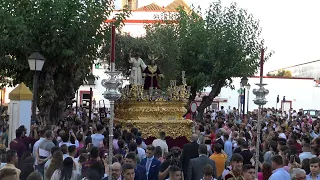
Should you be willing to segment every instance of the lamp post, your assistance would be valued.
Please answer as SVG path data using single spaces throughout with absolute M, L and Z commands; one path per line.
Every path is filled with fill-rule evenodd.
M 247 100 L 247 115 L 249 111 L 249 97 L 251 85 L 248 83 L 246 87 L 247 91 L 248 89 Z
M 3 89 L 0 89 L 0 105 L 2 108 L 3 95 L 2 96 L 3 92 Z
M 255 85 L 259 86 L 259 89 L 253 89 L 253 94 L 257 97 L 253 100 L 255 104 L 259 106 L 258 116 L 257 131 L 257 137 L 255 153 L 255 169 L 256 177 L 257 177 L 259 166 L 259 161 L 260 147 L 260 143 L 261 125 L 262 118 L 261 115 L 261 107 L 267 103 L 267 101 L 265 97 L 267 94 L 268 96 L 269 90 L 265 89 L 264 86 L 268 84 L 263 84 L 263 72 L 264 54 L 264 49 L 261 50 L 260 69 L 260 83 L 259 83 Z
M 32 124 L 36 122 L 37 120 L 36 113 L 38 97 L 38 77 L 43 67 L 45 60 L 45 58 L 37 51 L 33 53 L 28 57 L 28 62 L 30 70 L 35 72 L 33 80 L 33 92 L 32 111 L 32 117 L 31 122 Z
M 246 94 L 245 87 L 247 86 L 248 82 L 248 78 L 247 77 L 243 77 L 241 80 L 241 87 L 243 91 L 243 97 L 240 98 L 243 98 L 243 103 L 242 110 L 243 118 L 242 116 L 243 120 L 245 116 L 245 98 Z
M 113 24 L 112 28 L 111 39 L 111 60 L 110 58 L 111 64 L 111 70 L 110 72 L 106 72 L 110 77 L 108 80 L 104 79 L 101 81 L 102 86 L 106 88 L 106 90 L 103 94 L 104 98 L 109 100 L 110 102 L 110 110 L 109 131 L 109 152 L 108 157 L 109 173 L 108 180 L 112 180 L 112 176 L 110 174 L 112 171 L 112 167 L 113 147 L 113 137 L 114 109 L 114 105 L 115 101 L 119 99 L 121 96 L 119 89 L 122 85 L 122 80 L 123 79 L 119 78 L 120 72 L 116 71 L 115 70 L 115 38 L 116 34 L 115 30 L 115 26 Z

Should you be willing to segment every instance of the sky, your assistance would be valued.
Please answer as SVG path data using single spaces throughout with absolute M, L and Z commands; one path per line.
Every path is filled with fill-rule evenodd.
M 264 72 L 275 70 L 298 64 L 320 59 L 320 13 L 319 9 L 320 5 L 320 0 L 307 0 L 303 1 L 297 0 L 222 0 L 223 5 L 228 5 L 233 2 L 237 3 L 239 7 L 246 9 L 257 19 L 260 20 L 260 25 L 262 29 L 262 36 L 265 40 L 265 44 L 269 50 L 272 50 L 276 53 L 265 63 Z M 139 6 L 147 5 L 153 2 L 161 6 L 165 6 L 174 0 L 139 0 Z M 190 5 L 200 6 L 202 9 L 206 9 L 212 0 L 184 0 Z

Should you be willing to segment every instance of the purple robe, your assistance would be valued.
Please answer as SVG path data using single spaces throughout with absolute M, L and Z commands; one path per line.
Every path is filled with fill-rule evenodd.
M 144 88 L 145 90 L 149 90 L 150 87 L 157 88 L 159 89 L 158 79 L 157 81 L 158 76 L 162 74 L 159 69 L 157 65 L 154 66 L 148 65 L 143 72 L 144 74 L 145 72 L 145 77 Z

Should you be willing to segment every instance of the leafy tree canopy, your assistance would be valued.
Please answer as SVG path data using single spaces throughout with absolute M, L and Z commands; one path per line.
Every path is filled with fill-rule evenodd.
M 106 0 L 93 1 L 91 0 L 62 0 L 58 1 L 50 0 L 31 0 L 27 1 L 13 0 L 3 0 L 0 4 L 0 19 L 2 19 L 0 26 L 1 35 L 0 40 L 0 81 L 1 85 L 14 85 L 21 82 L 25 82 L 28 86 L 32 88 L 32 79 L 33 73 L 29 69 L 27 58 L 33 51 L 38 50 L 46 59 L 44 66 L 39 79 L 39 106 L 40 114 L 48 120 L 54 121 L 65 109 L 67 105 L 71 103 L 76 91 L 90 73 L 92 66 L 94 60 L 98 58 L 100 54 L 98 50 L 103 43 L 105 39 L 110 39 L 110 24 L 104 23 L 113 11 L 112 1 Z M 123 13 L 116 14 L 114 25 L 119 26 L 123 19 L 131 13 L 125 10 Z
M 164 65 L 168 64 L 165 71 L 171 72 L 186 71 L 188 84 L 192 86 L 192 94 L 191 101 L 196 96 L 196 92 L 201 90 L 205 87 L 213 87 L 208 96 L 204 97 L 202 102 L 198 109 L 199 115 L 205 109 L 220 92 L 222 87 L 227 86 L 232 87 L 232 77 L 245 77 L 255 75 L 259 66 L 261 48 L 267 49 L 263 44 L 263 40 L 261 37 L 261 28 L 258 21 L 244 9 L 238 8 L 236 4 L 234 3 L 227 7 L 223 7 L 220 1 L 211 4 L 204 15 L 200 14 L 200 9 L 196 9 L 192 12 L 187 12 L 181 7 L 177 14 L 169 14 L 165 13 L 160 17 L 165 23 L 151 24 L 147 26 L 147 33 L 145 40 L 150 44 L 149 49 L 163 58 L 162 59 Z M 265 61 L 273 54 L 270 52 L 265 54 Z

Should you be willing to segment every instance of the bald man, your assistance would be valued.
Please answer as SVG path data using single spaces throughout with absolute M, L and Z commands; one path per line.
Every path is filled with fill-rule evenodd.
M 113 162 L 112 169 L 112 179 L 119 179 L 121 176 L 122 170 L 122 166 L 119 162 L 115 162 L 114 164 Z
M 199 144 L 197 143 L 198 139 L 198 135 L 197 134 L 193 134 L 191 138 L 192 143 L 188 143 L 184 145 L 183 150 L 181 156 L 182 167 L 184 175 L 184 179 L 189 179 L 187 178 L 188 172 L 188 168 L 190 159 L 196 158 L 199 157 L 198 148 L 199 148 Z
M 122 171 L 121 164 L 118 162 L 114 162 L 112 165 L 112 179 L 116 180 L 118 179 L 122 179 L 121 175 Z M 108 177 L 106 177 L 101 180 L 108 180 Z

